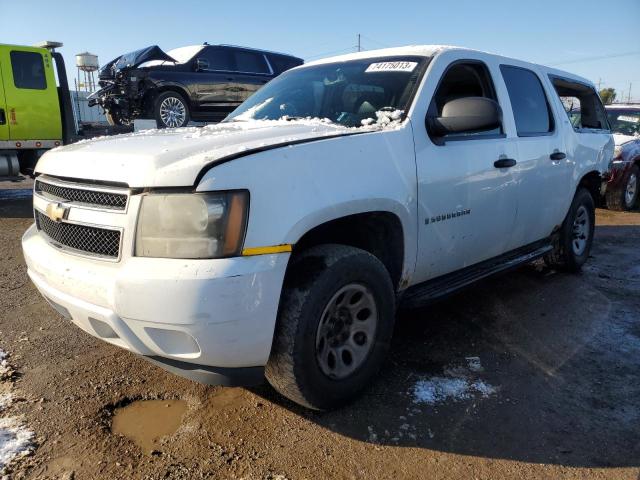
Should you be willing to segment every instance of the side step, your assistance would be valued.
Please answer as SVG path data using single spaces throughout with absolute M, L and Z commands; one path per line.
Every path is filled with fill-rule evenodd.
M 477 281 L 499 273 L 502 273 L 537 259 L 543 256 L 552 250 L 551 239 L 545 239 L 529 245 L 522 247 L 499 256 L 462 269 L 413 286 L 407 289 L 400 298 L 400 305 L 405 308 L 413 308 L 425 305 L 455 292 Z

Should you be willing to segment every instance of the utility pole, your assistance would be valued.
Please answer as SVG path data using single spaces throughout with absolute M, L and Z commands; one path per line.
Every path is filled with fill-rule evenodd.
M 599 93 L 601 89 L 601 87 L 602 80 L 600 77 L 597 85 L 598 91 Z
M 360 52 L 361 50 L 361 36 L 358 32 L 357 37 L 357 51 Z
M 628 102 L 626 103 L 631 103 L 631 94 L 632 84 L 630 81 L 628 96 Z

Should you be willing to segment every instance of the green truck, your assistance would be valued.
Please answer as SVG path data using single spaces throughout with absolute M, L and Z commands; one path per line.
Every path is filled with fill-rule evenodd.
M 31 174 L 39 156 L 48 149 L 74 141 L 77 137 L 76 125 L 74 117 L 64 61 L 61 54 L 54 50 L 63 44 L 56 42 L 43 42 L 35 47 L 0 44 L 0 179 L 4 180 L 20 178 L 20 174 L 27 175 Z

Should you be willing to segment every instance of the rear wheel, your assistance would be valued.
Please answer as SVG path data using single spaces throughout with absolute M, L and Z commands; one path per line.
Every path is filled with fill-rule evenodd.
M 635 208 L 638 203 L 639 189 L 639 178 L 640 170 L 638 165 L 634 165 L 631 169 L 630 173 L 625 186 L 623 194 L 624 198 L 624 202 L 623 202 L 625 210 L 631 210 Z
M 394 288 L 386 268 L 376 257 L 360 249 L 341 245 L 322 245 L 313 247 L 292 259 L 283 290 L 272 351 L 265 372 L 268 380 L 276 390 L 293 401 L 309 408 L 322 410 L 333 408 L 351 399 L 367 386 L 382 364 L 392 336 L 395 308 Z
M 587 189 L 581 187 L 575 195 L 568 213 L 555 240 L 554 250 L 544 258 L 550 266 L 561 268 L 568 271 L 575 272 L 579 271 L 588 258 L 592 244 L 595 222 L 595 207 L 593 198 Z
M 607 207 L 612 210 L 632 210 L 637 207 L 640 194 L 640 169 L 637 165 L 633 165 L 625 182 L 621 190 L 608 191 L 606 195 Z
M 190 117 L 189 107 L 183 97 L 177 92 L 169 91 L 161 94 L 156 98 L 154 112 L 156 121 L 158 128 L 174 128 L 183 127 L 188 124 Z

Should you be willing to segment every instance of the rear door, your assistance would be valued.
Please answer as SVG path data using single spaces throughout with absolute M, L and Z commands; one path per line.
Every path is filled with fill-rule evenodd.
M 26 47 L 9 47 L 0 50 L 0 60 L 4 90 L 4 95 L 9 127 L 9 139 L 14 140 L 49 140 L 62 139 L 62 128 L 59 102 L 53 62 L 49 52 L 41 49 Z
M 2 73 L 2 62 L 0 59 L 0 141 L 6 141 L 10 139 L 10 135 L 9 128 L 7 111 L 6 106 L 6 102 L 4 90 L 4 83 Z
M 273 71 L 264 54 L 261 52 L 239 49 L 234 49 L 233 54 L 235 63 L 238 92 L 238 98 L 240 103 L 244 101 L 270 80 L 273 76 Z
M 555 227 L 561 223 L 566 213 L 566 198 L 574 194 L 566 192 L 571 187 L 572 164 L 565 150 L 564 129 L 553 112 L 550 100 L 552 92 L 547 91 L 540 75 L 530 68 L 513 64 L 501 64 L 500 69 L 507 92 L 517 135 L 517 164 L 512 168 L 517 184 L 517 195 L 518 211 L 512 235 L 512 249 L 549 237 Z

